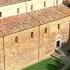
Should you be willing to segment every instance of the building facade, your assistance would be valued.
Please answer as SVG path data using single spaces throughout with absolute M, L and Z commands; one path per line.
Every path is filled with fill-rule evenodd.
M 23 68 L 28 66 L 36 62 L 45 58 L 49 57 L 52 52 L 54 52 L 55 48 L 60 48 L 63 42 L 67 42 L 69 35 L 69 31 L 70 15 L 70 9 L 67 7 L 63 5 L 58 5 L 53 7 L 41 9 L 36 11 L 29 12 L 25 14 L 25 13 L 14 16 L 8 17 L 1 19 L 0 20 L 0 70 L 22 70 Z
M 57 5 L 62 4 L 63 0 L 0 0 L 0 18 L 2 18 L 6 17 L 20 14 L 33 11 L 34 10 L 36 10 L 50 7 Z

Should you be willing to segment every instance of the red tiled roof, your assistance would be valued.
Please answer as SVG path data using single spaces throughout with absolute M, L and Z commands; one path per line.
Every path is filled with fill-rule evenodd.
M 47 9 L 42 9 L 37 11 L 33 11 L 26 14 L 23 14 L 14 16 L 1 19 L 0 20 L 0 36 L 2 36 L 2 32 L 6 35 L 14 33 L 19 31 L 24 30 L 35 27 L 39 25 L 40 25 L 51 22 L 51 21 L 58 20 L 64 18 L 68 16 L 70 16 L 70 9 L 67 7 L 63 5 L 59 5 L 59 6 L 52 7 Z
M 27 1 L 31 1 L 29 0 L 0 0 L 0 6 L 9 5 L 19 3 Z

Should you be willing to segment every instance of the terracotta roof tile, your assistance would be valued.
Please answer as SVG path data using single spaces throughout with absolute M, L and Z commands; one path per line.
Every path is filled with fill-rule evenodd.
M 47 8 L 39 10 L 30 12 L 26 14 L 23 14 L 9 17 L 1 19 L 0 20 L 0 36 L 2 36 L 1 32 L 2 33 L 5 35 L 11 34 L 16 32 L 19 31 L 24 30 L 35 27 L 39 25 L 40 25 L 51 22 L 51 21 L 58 20 L 64 18 L 68 16 L 70 16 L 70 9 L 67 7 L 63 5 L 58 5 L 60 6 L 57 6 L 49 8 L 45 9 Z
M 0 6 L 9 5 L 19 3 L 27 1 L 31 1 L 29 0 L 0 0 Z

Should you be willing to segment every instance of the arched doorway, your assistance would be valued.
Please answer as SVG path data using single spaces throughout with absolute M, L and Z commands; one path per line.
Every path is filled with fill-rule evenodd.
M 56 48 L 60 48 L 62 45 L 62 36 L 61 35 L 57 35 L 56 38 L 56 46 L 55 44 Z
M 57 41 L 56 42 L 56 47 L 59 48 L 61 47 L 61 41 L 59 40 Z

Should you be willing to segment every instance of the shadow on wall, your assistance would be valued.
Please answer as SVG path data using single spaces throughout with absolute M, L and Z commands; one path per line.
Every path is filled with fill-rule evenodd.
M 70 56 L 70 24 L 69 26 L 69 37 L 67 42 L 62 43 L 62 47 L 60 49 L 64 52 L 66 56 Z
M 63 4 L 69 7 L 70 9 L 70 0 L 63 0 Z

